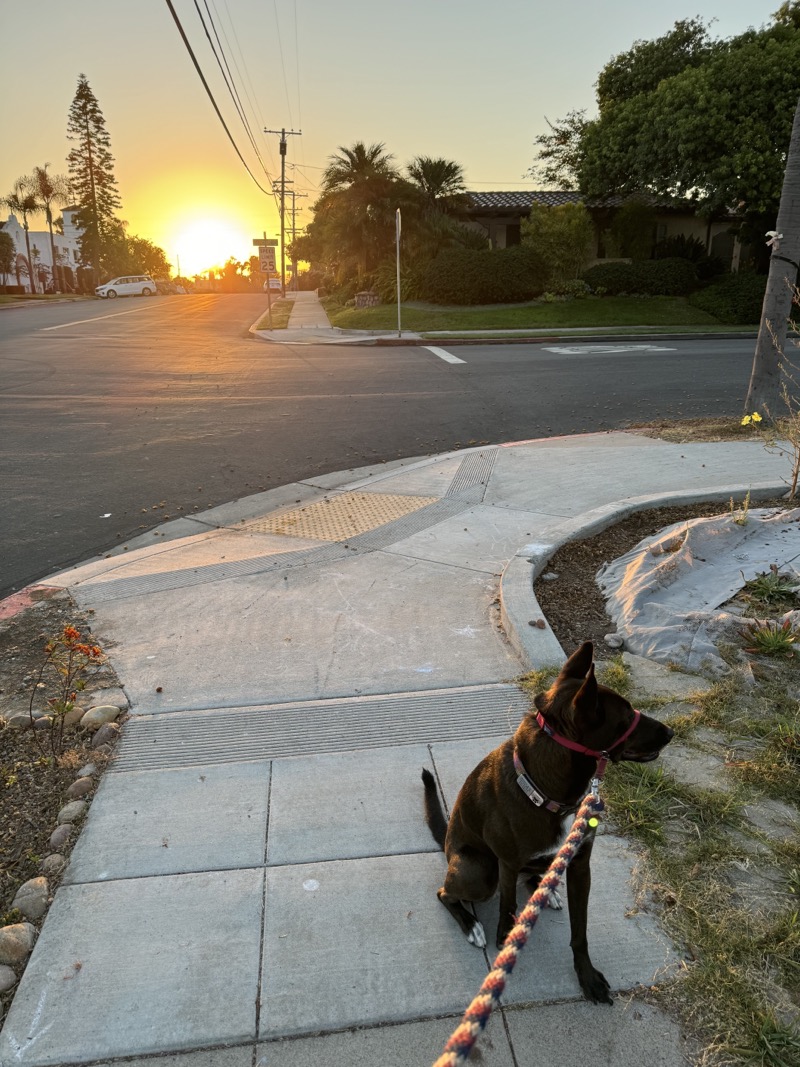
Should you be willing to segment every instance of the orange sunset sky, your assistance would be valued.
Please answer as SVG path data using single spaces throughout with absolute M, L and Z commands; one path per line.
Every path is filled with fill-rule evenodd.
M 534 160 L 534 137 L 547 129 L 545 116 L 556 120 L 577 107 L 594 111 L 593 85 L 603 64 L 637 40 L 661 36 L 680 18 L 716 19 L 711 33 L 725 38 L 766 22 L 780 0 L 663 0 L 658 4 L 626 0 L 559 5 L 539 0 L 501 0 L 489 5 L 471 0 L 407 0 L 402 4 L 360 0 L 214 0 L 198 3 L 213 38 L 216 32 L 255 146 L 236 111 L 192 0 L 171 0 L 237 146 L 264 192 L 260 190 L 235 153 L 198 76 L 166 2 L 153 0 L 137 3 L 44 0 L 27 8 L 23 21 L 6 25 L 4 58 L 3 151 L 0 163 L 0 196 L 10 192 L 15 179 L 48 161 L 52 173 L 67 173 L 67 117 L 80 72 L 86 75 L 106 120 L 128 230 L 161 245 L 173 266 L 188 275 L 253 253 L 252 238 L 279 234 L 278 210 L 269 189 L 280 173 L 278 138 L 262 129 L 302 129 L 304 135 L 289 138 L 287 159 L 296 194 L 298 230 L 307 222 L 327 160 L 340 144 L 383 142 L 401 165 L 417 155 L 444 156 L 463 165 L 469 189 L 481 190 L 535 187 L 525 173 Z M 32 229 L 45 228 L 41 218 L 32 220 Z

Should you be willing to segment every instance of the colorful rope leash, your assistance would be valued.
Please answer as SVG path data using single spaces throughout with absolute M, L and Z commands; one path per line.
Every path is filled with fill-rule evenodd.
M 492 1010 L 504 991 L 507 978 L 513 970 L 519 953 L 524 946 L 551 892 L 556 890 L 568 865 L 575 855 L 587 831 L 591 819 L 596 826 L 596 817 L 604 810 L 604 805 L 597 793 L 589 793 L 581 804 L 569 834 L 512 928 L 494 962 L 493 968 L 484 981 L 477 995 L 466 1010 L 459 1025 L 445 1045 L 443 1054 L 434 1062 L 433 1067 L 461 1067 L 465 1064 L 479 1036 L 486 1026 Z

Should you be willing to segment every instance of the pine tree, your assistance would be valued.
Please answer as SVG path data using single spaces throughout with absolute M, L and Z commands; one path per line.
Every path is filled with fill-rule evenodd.
M 108 241 L 118 223 L 113 213 L 122 207 L 113 170 L 114 160 L 110 150 L 110 139 L 102 112 L 85 76 L 81 74 L 78 81 L 78 87 L 69 112 L 67 131 L 68 139 L 77 143 L 67 156 L 73 192 L 79 209 L 74 220 L 83 232 L 80 241 L 82 262 L 98 273 L 102 272 Z

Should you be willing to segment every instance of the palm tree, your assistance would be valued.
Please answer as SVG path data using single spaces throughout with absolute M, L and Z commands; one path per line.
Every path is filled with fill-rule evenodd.
M 353 270 L 359 276 L 365 276 L 392 246 L 395 214 L 404 186 L 383 143 L 368 145 L 357 142 L 350 147 L 339 146 L 338 153 L 329 157 L 329 164 L 322 176 L 323 194 L 315 207 L 322 223 L 321 229 L 326 235 L 333 258 L 349 273 Z
M 465 205 L 467 198 L 462 165 L 443 158 L 434 158 L 423 156 L 417 156 L 405 167 L 410 180 L 420 191 L 430 207 L 446 211 Z
M 30 178 L 22 177 L 15 182 L 11 193 L 0 199 L 3 204 L 17 217 L 21 217 L 25 234 L 28 270 L 32 293 L 37 293 L 32 262 L 29 235 L 28 215 L 36 214 L 41 208 L 34 193 L 30 191 Z
M 780 394 L 781 366 L 794 290 L 800 263 L 800 99 L 798 99 L 786 160 L 783 184 L 775 231 L 770 242 L 772 252 L 750 382 L 745 405 L 745 414 L 759 413 L 772 422 L 775 418 L 775 409 Z
M 325 192 L 348 188 L 374 178 L 397 179 L 397 172 L 392 163 L 394 157 L 384 151 L 386 145 L 379 143 L 367 146 L 362 142 L 355 142 L 351 148 L 339 146 L 338 153 L 329 157 L 329 163 L 322 176 L 322 187 Z
M 46 218 L 50 236 L 52 274 L 54 288 L 57 281 L 57 259 L 53 231 L 53 217 L 52 206 L 55 201 L 65 205 L 68 201 L 70 194 L 70 187 L 68 178 L 63 175 L 49 175 L 47 169 L 50 164 L 46 162 L 43 167 L 35 167 L 31 180 L 30 188 L 37 200 L 40 209 L 44 211 Z

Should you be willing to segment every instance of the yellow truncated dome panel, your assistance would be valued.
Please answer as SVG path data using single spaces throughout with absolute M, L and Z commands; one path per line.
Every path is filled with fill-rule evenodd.
M 318 502 L 247 524 L 247 530 L 273 533 L 332 542 L 338 542 L 375 529 L 436 502 L 440 498 L 388 494 L 351 492 L 333 495 Z

